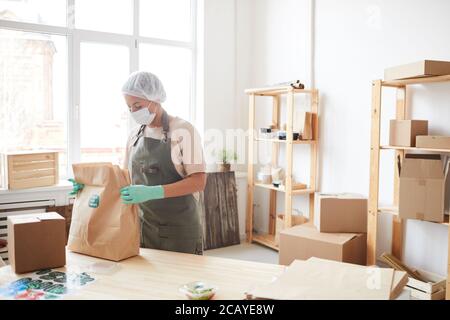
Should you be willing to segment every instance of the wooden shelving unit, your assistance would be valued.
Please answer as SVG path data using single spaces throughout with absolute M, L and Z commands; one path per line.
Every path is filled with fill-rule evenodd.
M 247 241 L 251 242 L 256 242 L 278 251 L 278 247 L 275 241 L 277 212 L 276 212 L 278 192 L 284 193 L 285 205 L 284 221 L 286 229 L 292 226 L 292 197 L 299 195 L 309 195 L 309 205 L 310 219 L 313 219 L 314 213 L 314 194 L 316 190 L 317 168 L 319 127 L 318 124 L 318 105 L 319 101 L 318 90 L 313 89 L 311 90 L 295 89 L 289 86 L 278 86 L 274 87 L 255 89 L 249 89 L 245 91 L 249 98 L 249 132 L 248 175 L 246 226 Z M 279 145 L 285 145 L 286 159 L 285 175 L 286 177 L 284 186 L 277 188 L 272 185 L 258 183 L 255 181 L 254 162 L 254 152 L 258 143 L 272 143 L 272 166 L 278 166 Z M 283 95 L 287 97 L 287 103 L 286 128 L 287 140 L 269 139 L 258 138 L 255 133 L 258 128 L 255 128 L 256 96 L 271 97 L 273 101 L 272 112 L 272 122 L 276 127 L 280 128 L 280 118 L 281 98 Z M 309 141 L 293 140 L 293 124 L 295 101 L 295 94 L 307 94 L 311 96 L 311 113 L 313 113 L 313 140 Z M 306 189 L 296 189 L 292 182 L 293 162 L 293 149 L 294 145 L 310 145 L 310 179 L 309 184 Z M 254 187 L 268 189 L 270 193 L 269 202 L 269 229 L 267 234 L 253 234 L 253 215 Z
M 439 76 L 435 77 L 390 81 L 385 81 L 379 80 L 373 81 L 372 98 L 372 110 L 371 115 L 372 119 L 371 140 L 370 183 L 368 213 L 368 230 L 367 239 L 368 243 L 367 254 L 367 261 L 368 265 L 376 264 L 377 220 L 378 214 L 382 212 L 391 213 L 393 217 L 392 240 L 392 254 L 402 260 L 403 236 L 404 221 L 398 217 L 399 189 L 399 174 L 397 165 L 394 165 L 395 169 L 394 182 L 394 206 L 390 208 L 379 208 L 379 184 L 380 162 L 380 153 L 384 150 L 395 150 L 395 160 L 400 156 L 402 160 L 405 156 L 406 152 L 418 151 L 438 153 L 446 154 L 450 153 L 450 149 L 438 149 L 407 147 L 385 146 L 380 146 L 382 92 L 385 87 L 396 88 L 397 92 L 396 99 L 396 120 L 402 120 L 406 119 L 407 109 L 406 95 L 408 86 L 414 85 L 444 82 L 450 82 L 450 76 Z M 447 300 L 450 300 L 450 284 L 447 284 Z M 441 224 L 449 227 L 448 217 L 447 221 Z M 449 256 L 449 275 L 450 273 L 450 254 Z M 450 243 L 450 232 L 449 234 L 449 245 Z

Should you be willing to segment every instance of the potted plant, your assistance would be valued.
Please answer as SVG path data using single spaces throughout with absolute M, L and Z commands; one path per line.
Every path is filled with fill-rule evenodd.
M 219 172 L 229 172 L 231 168 L 231 162 L 237 160 L 237 155 L 235 151 L 229 150 L 224 149 L 222 150 L 221 150 L 217 153 L 218 163 L 217 162 Z

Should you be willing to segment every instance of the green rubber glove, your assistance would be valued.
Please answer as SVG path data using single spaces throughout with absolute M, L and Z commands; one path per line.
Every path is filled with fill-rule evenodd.
M 69 195 L 75 195 L 81 190 L 84 188 L 84 184 L 77 183 L 74 179 L 68 179 L 68 181 L 72 182 L 73 186 L 73 188 L 71 192 L 70 191 Z
M 136 204 L 141 203 L 152 200 L 163 199 L 164 197 L 164 188 L 160 185 L 156 186 L 134 185 L 129 186 L 125 187 L 120 190 L 123 203 L 128 204 Z

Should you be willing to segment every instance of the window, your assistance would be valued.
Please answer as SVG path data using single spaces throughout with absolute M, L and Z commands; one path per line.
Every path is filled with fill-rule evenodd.
M 65 26 L 66 24 L 66 1 L 44 0 L 0 0 L 0 19 L 15 21 L 50 25 Z
M 21 151 L 37 149 L 53 150 L 59 152 L 61 170 L 66 171 L 67 165 L 67 60 L 67 37 L 36 33 L 13 31 L 0 29 L 0 152 Z
M 167 94 L 167 100 L 165 104 L 168 113 L 173 114 L 185 119 L 190 119 L 189 108 L 191 88 L 190 83 L 192 64 L 192 51 L 185 48 L 180 48 L 149 44 L 141 44 L 140 49 L 140 69 L 150 71 L 158 76 L 163 83 Z
M 144 0 L 140 2 L 140 28 L 142 36 L 164 39 L 183 41 L 187 42 L 191 40 L 191 7 L 192 5 L 190 0 Z
M 81 29 L 100 31 L 114 33 L 133 34 L 133 1 L 127 0 L 74 0 L 75 4 L 74 13 L 75 27 Z
M 128 110 L 125 105 L 121 92 L 121 87 L 129 72 L 128 62 L 129 58 L 129 51 L 127 47 L 116 45 L 92 43 L 82 43 L 80 53 L 80 128 L 81 162 L 110 161 L 120 164 L 125 151 L 125 139 L 127 131 Z
M 121 86 L 131 72 L 140 69 L 152 72 L 160 77 L 165 86 L 168 97 L 164 107 L 172 114 L 193 122 L 196 54 L 195 32 L 196 18 L 196 0 L 59 0 L 0 0 L 0 152 L 23 150 L 57 150 L 60 155 L 60 178 L 71 176 L 71 163 L 106 161 L 118 164 L 122 162 L 128 133 L 135 124 L 130 118 L 128 110 L 121 93 Z

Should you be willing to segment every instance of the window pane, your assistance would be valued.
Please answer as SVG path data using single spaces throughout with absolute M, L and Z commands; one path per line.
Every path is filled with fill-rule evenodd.
M 165 88 L 167 96 L 167 100 L 164 104 L 164 108 L 172 115 L 181 117 L 186 120 L 190 120 L 190 108 L 191 88 L 192 64 L 191 51 L 187 49 L 182 48 L 145 44 L 140 44 L 140 69 L 146 71 L 152 72 L 160 78 Z
M 92 43 L 82 43 L 80 50 L 80 91 L 80 123 L 81 145 L 81 162 L 88 162 L 105 161 L 121 165 L 127 138 L 127 131 L 128 109 L 121 93 L 121 88 L 129 74 L 129 48 L 115 45 Z
M 79 29 L 83 29 L 107 32 L 113 33 L 132 34 L 133 28 L 133 0 L 75 0 L 75 27 Z
M 52 25 L 65 26 L 66 24 L 66 1 L 44 0 L 0 0 L 0 19 L 11 20 L 17 21 Z
M 23 150 L 49 150 L 60 151 L 60 174 L 63 179 L 66 175 L 67 163 L 67 40 L 62 36 L 56 36 L 34 33 L 0 30 L 0 152 Z
M 183 41 L 191 41 L 191 0 L 142 0 L 139 7 L 140 15 L 140 35 L 149 37 Z

